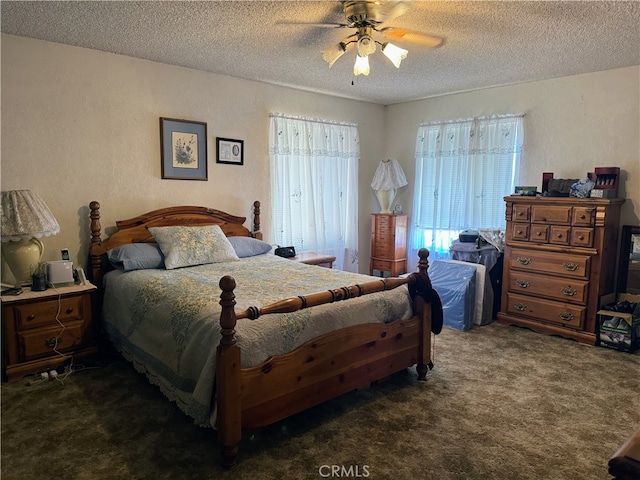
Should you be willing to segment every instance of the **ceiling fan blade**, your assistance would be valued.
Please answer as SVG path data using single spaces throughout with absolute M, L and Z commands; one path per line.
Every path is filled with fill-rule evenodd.
M 385 27 L 377 31 L 386 37 L 393 40 L 403 41 L 434 48 L 439 47 L 443 42 L 443 38 L 407 29 L 394 27 Z
M 380 23 L 392 20 L 406 13 L 410 9 L 406 2 L 400 1 L 394 1 L 392 2 L 387 2 L 383 3 L 379 6 L 375 12 L 375 20 Z
M 307 26 L 326 28 L 345 28 L 350 26 L 348 24 L 336 23 L 309 23 L 303 22 L 281 21 L 277 21 L 276 24 L 279 25 Z

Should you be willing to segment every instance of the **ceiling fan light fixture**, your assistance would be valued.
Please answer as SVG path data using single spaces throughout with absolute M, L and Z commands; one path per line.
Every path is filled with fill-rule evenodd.
M 357 42 L 357 51 L 359 56 L 365 57 L 372 54 L 376 51 L 376 46 L 375 42 L 370 35 L 366 34 L 364 35 L 360 35 Z
M 354 75 L 358 75 L 362 74 L 366 76 L 369 75 L 370 71 L 369 61 L 368 56 L 361 56 L 356 54 L 356 60 L 354 66 Z
M 322 52 L 323 58 L 328 64 L 330 69 L 336 61 L 342 56 L 343 56 L 346 51 L 346 44 L 341 42 L 327 49 Z
M 382 51 L 385 56 L 394 64 L 396 68 L 399 68 L 402 60 L 407 57 L 408 51 L 397 46 L 391 43 L 385 43 L 382 47 Z

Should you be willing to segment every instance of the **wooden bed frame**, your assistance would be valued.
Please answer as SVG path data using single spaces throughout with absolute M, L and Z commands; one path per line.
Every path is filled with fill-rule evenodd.
M 419 253 L 420 260 L 418 270 L 404 278 L 386 278 L 314 294 L 285 299 L 264 307 L 251 307 L 244 311 L 235 312 L 235 279 L 226 275 L 218 282 L 222 292 L 220 297 L 222 338 L 217 348 L 216 392 L 215 397 L 217 412 L 216 428 L 221 446 L 223 463 L 228 468 L 235 464 L 243 429 L 266 426 L 321 403 L 407 368 L 416 365 L 419 380 L 426 380 L 427 370 L 433 366 L 431 356 L 431 334 L 440 332 L 442 325 L 442 308 L 439 297 L 432 287 L 427 273 L 429 252 L 423 248 Z M 413 303 L 414 316 L 407 320 L 399 320 L 386 324 L 370 323 L 349 327 L 323 335 L 286 354 L 268 358 L 261 365 L 241 369 L 241 352 L 234 335 L 237 320 L 247 318 L 254 319 L 265 314 L 290 312 L 323 304 L 346 300 L 375 292 L 396 288 L 408 284 Z M 90 204 L 91 231 L 90 266 L 91 278 L 99 290 L 95 303 L 100 309 L 102 298 L 102 275 L 111 268 L 105 254 L 109 250 L 122 244 L 140 242 L 155 242 L 147 227 L 157 226 L 218 224 L 228 236 L 249 236 L 260 239 L 260 202 L 254 202 L 253 230 L 243 226 L 246 219 L 205 207 L 182 206 L 159 209 L 131 219 L 116 222 L 118 230 L 105 241 L 101 240 L 100 205 L 95 201 Z

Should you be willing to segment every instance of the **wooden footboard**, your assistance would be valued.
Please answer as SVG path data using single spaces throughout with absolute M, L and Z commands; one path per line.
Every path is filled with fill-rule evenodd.
M 217 351 L 216 395 L 217 409 L 217 426 L 224 466 L 234 466 L 243 429 L 267 425 L 417 364 L 418 378 L 423 381 L 431 364 L 431 332 L 439 333 L 442 327 L 442 309 L 438 295 L 432 288 L 427 272 L 429 251 L 421 249 L 418 271 L 405 278 L 387 278 L 310 295 L 291 298 L 261 308 L 253 307 L 241 312 L 235 312 L 235 280 L 227 275 L 220 280 L 222 313 L 220 318 L 223 336 Z M 244 318 L 254 319 L 266 314 L 290 312 L 323 304 L 346 300 L 375 292 L 392 289 L 407 284 L 413 301 L 414 316 L 407 320 L 399 320 L 388 324 L 370 323 L 350 327 L 324 335 L 306 343 L 292 352 L 268 359 L 260 365 L 245 369 L 241 368 L 241 351 L 235 340 L 236 320 Z

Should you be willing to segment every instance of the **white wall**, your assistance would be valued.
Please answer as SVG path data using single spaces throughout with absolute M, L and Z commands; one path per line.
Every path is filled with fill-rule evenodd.
M 31 189 L 42 195 L 61 225 L 61 234 L 45 239 L 45 261 L 58 258 L 60 248 L 69 247 L 73 261 L 81 266 L 87 260 L 89 232 L 88 203 L 96 199 L 102 204 L 102 229 L 111 230 L 117 219 L 128 218 L 155 208 L 181 204 L 206 205 L 250 218 L 252 201 L 262 201 L 262 225 L 266 241 L 272 241 L 269 217 L 268 114 L 272 112 L 358 123 L 361 142 L 359 222 L 360 272 L 368 272 L 370 249 L 370 213 L 380 210 L 369 183 L 381 158 L 398 158 L 411 181 L 414 172 L 413 153 L 418 124 L 425 121 L 524 111 L 526 136 L 520 183 L 540 186 L 542 172 L 553 171 L 557 178 L 581 177 L 596 166 L 619 166 L 624 170 L 622 194 L 629 198 L 623 209 L 623 223 L 640 224 L 640 123 L 639 107 L 640 67 L 635 67 L 441 97 L 387 107 L 185 69 L 132 58 L 2 34 L 1 190 Z M 208 182 L 160 179 L 159 117 L 191 119 L 208 123 Z M 215 164 L 215 136 L 245 140 L 245 166 Z M 410 214 L 413 185 L 402 188 L 397 200 Z
M 414 150 L 418 125 L 425 122 L 496 114 L 525 113 L 524 122 L 525 138 L 518 184 L 536 186 L 541 190 L 542 172 L 553 172 L 555 178 L 583 178 L 596 167 L 621 167 L 622 185 L 618 195 L 627 198 L 622 210 L 621 224 L 640 224 L 640 66 L 503 87 L 499 87 L 388 106 L 385 120 L 387 157 L 398 158 L 410 179 L 414 177 Z M 413 189 L 411 184 L 400 190 L 397 200 L 410 214 Z
M 262 224 L 265 240 L 271 242 L 268 146 L 269 112 L 278 112 L 307 117 L 357 123 L 360 131 L 361 149 L 360 176 L 370 182 L 383 147 L 384 107 L 377 105 L 212 74 L 86 49 L 2 34 L 2 145 L 1 190 L 30 189 L 40 194 L 53 212 L 61 226 L 60 234 L 45 239 L 44 261 L 59 258 L 59 249 L 67 247 L 76 266 L 85 264 L 88 253 L 89 225 L 88 203 L 97 199 L 102 206 L 102 229 L 112 229 L 117 219 L 129 218 L 152 209 L 173 205 L 204 205 L 251 218 L 253 200 L 262 202 Z M 159 117 L 195 120 L 208 123 L 208 181 L 161 180 Z M 244 166 L 215 164 L 215 136 L 244 140 L 245 154 Z M 375 200 L 366 180 L 361 190 L 360 215 L 366 220 Z M 360 268 L 367 271 L 370 235 L 367 224 L 361 224 L 360 249 L 367 251 Z

